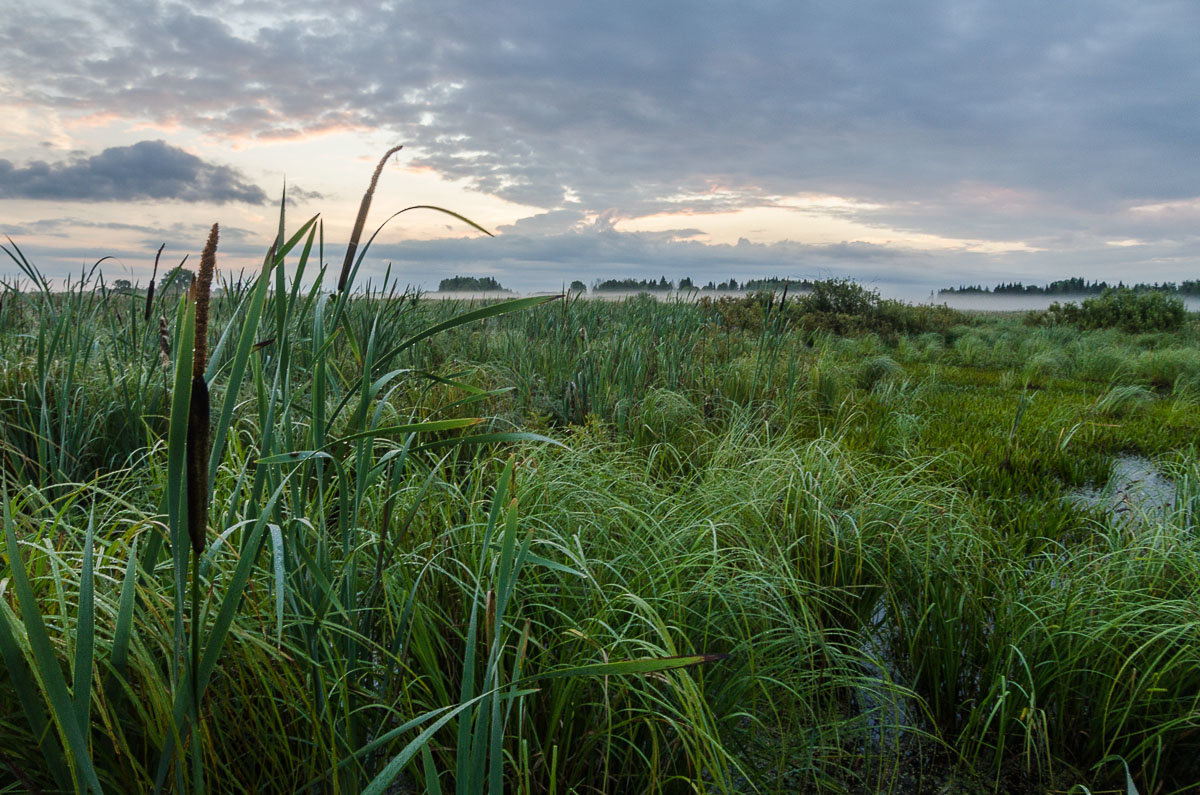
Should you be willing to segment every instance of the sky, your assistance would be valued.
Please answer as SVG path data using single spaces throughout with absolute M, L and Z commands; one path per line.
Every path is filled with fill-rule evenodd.
M 1154 281 L 1200 278 L 1200 3 L 1155 0 L 912 0 L 688 2 L 417 0 L 328 2 L 8 0 L 0 41 L 0 227 L 43 272 L 54 279 L 78 273 L 103 256 L 105 278 L 146 282 L 159 245 L 169 263 L 198 252 L 213 221 L 222 226 L 218 265 L 227 270 L 256 268 L 275 234 L 285 184 L 289 229 L 319 213 L 324 224 L 325 260 L 337 271 L 363 191 L 382 152 L 403 143 L 382 173 L 366 229 L 372 231 L 397 210 L 416 203 L 444 206 L 493 231 L 492 238 L 438 212 L 413 211 L 386 223 L 366 257 L 363 275 L 379 277 L 390 263 L 400 282 L 432 290 L 447 275 L 487 275 L 518 291 L 554 290 L 575 279 L 689 277 L 699 283 L 766 276 L 857 279 L 886 293 L 918 298 L 941 286 L 1066 278 Z M 0 279 L 20 276 L 16 266 L 0 252 Z

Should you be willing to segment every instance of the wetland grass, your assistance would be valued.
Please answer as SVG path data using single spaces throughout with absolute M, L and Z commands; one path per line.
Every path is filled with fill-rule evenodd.
M 354 276 L 371 242 L 351 253 L 344 291 L 327 286 L 319 218 L 279 236 L 254 278 L 229 282 L 217 301 L 156 294 L 159 325 L 146 317 L 141 296 L 105 292 L 84 281 L 54 292 L 16 246 L 4 247 L 31 287 L 7 286 L 0 314 L 0 510 L 5 538 L 0 605 L 0 777 L 17 789 L 119 791 L 488 792 L 1102 792 L 1133 786 L 1141 793 L 1190 793 L 1200 784 L 1200 544 L 1195 529 L 1200 421 L 1191 384 L 1200 379 L 1195 328 L 1150 334 L 1023 325 L 1018 319 L 902 316 L 835 319 L 850 335 L 811 325 L 800 296 L 761 303 L 747 328 L 711 306 L 671 302 L 519 299 L 499 303 L 414 301 L 388 282 L 354 290 Z M 1116 454 L 1142 454 L 1174 478 L 1175 502 L 1135 528 L 1066 499 L 1075 489 L 1106 481 Z

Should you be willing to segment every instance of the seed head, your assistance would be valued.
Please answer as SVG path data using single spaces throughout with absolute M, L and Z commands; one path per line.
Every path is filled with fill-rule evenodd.
M 374 172 L 368 187 L 363 197 L 349 241 L 346 255 L 339 278 L 338 287 L 339 294 L 345 290 L 358 244 L 361 237 L 376 186 L 384 166 L 389 158 L 403 147 L 395 146 L 387 151 L 380 160 Z
M 199 271 L 191 287 L 191 297 L 195 302 L 196 314 L 195 337 L 195 351 L 193 359 L 193 377 L 202 377 L 207 364 L 207 331 L 211 290 L 219 232 L 218 224 L 214 223 L 202 253 Z

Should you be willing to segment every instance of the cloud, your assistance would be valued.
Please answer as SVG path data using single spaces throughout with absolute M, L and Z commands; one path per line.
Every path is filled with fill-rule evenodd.
M 160 141 L 140 141 L 132 146 L 112 147 L 90 157 L 79 157 L 65 163 L 32 162 L 22 167 L 14 166 L 9 160 L 0 160 L 0 198 L 10 199 L 59 200 L 91 202 L 159 199 L 223 204 L 229 202 L 263 203 L 268 200 L 265 192 L 232 167 L 208 163 L 196 156 Z
M 354 3 L 336 9 L 313 2 L 248 4 L 217 0 L 199 8 L 152 0 L 132 0 L 115 29 L 104 6 L 25 6 L 0 40 L 0 66 L 13 77 L 18 100 L 82 112 L 104 111 L 239 138 L 276 139 L 339 129 L 394 130 L 426 166 L 512 200 L 549 208 L 560 206 L 564 188 L 576 193 L 586 210 L 642 214 L 664 208 L 663 196 L 705 188 L 715 180 L 789 196 L 812 188 L 874 200 L 933 196 L 962 180 L 1016 187 L 1090 205 L 1142 196 L 1177 197 L 1200 181 L 1200 158 L 1194 157 L 1200 112 L 1190 90 L 1200 69 L 1191 34 L 1200 22 L 1200 7 L 1187 3 L 1093 0 L 1048 4 L 1035 0 L 965 5 L 959 0 L 838 5 L 702 3 L 683 15 L 667 4 L 530 3 L 523 12 L 459 0 Z
M 294 203 L 299 204 L 322 200 L 326 198 L 325 194 L 319 191 L 311 190 L 306 190 L 296 185 L 291 185 L 287 187 L 287 199 L 289 203 Z
M 454 0 L 354 0 L 334 6 L 314 0 L 211 0 L 191 5 L 165 0 L 79 2 L 19 3 L 0 32 L 0 94 L 21 118 L 116 118 L 246 143 L 299 139 L 335 131 L 363 130 L 407 142 L 408 163 L 547 212 L 501 231 L 563 242 L 583 218 L 638 218 L 657 213 L 699 213 L 774 206 L 788 197 L 821 194 L 847 198 L 846 216 L 891 229 L 955 239 L 1020 240 L 1049 251 L 1040 261 L 1052 267 L 1056 251 L 1096 252 L 1109 240 L 1185 241 L 1195 218 L 1187 206 L 1200 182 L 1200 106 L 1193 88 L 1200 74 L 1194 31 L 1200 27 L 1200 4 L 1163 0 L 1013 0 L 1007 3 L 872 0 L 851 4 L 696 2 L 685 13 L 665 2 L 612 5 L 529 0 L 517 14 L 507 5 Z M 0 185 L 36 183 L 33 164 L 0 176 Z M 256 188 L 235 172 L 232 184 L 256 197 Z M 968 267 L 965 260 L 941 259 L 938 267 Z M 1169 211 L 1137 213 L 1130 207 L 1169 207 Z
M 504 234 L 529 235 L 536 235 L 552 233 L 560 233 L 575 228 L 584 222 L 585 214 L 576 210 L 555 210 L 520 219 L 512 224 L 499 226 L 497 230 Z

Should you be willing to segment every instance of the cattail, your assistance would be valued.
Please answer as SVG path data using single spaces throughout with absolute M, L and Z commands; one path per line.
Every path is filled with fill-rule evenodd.
M 215 261 L 219 232 L 218 224 L 214 223 L 202 254 L 198 273 L 191 286 L 191 299 L 195 301 L 195 352 L 193 358 L 193 378 L 203 376 L 207 363 L 207 332 L 211 287 L 215 266 Z
M 153 298 L 155 290 L 155 281 L 160 258 L 166 243 L 162 243 L 156 255 L 152 276 L 148 287 L 144 312 L 144 322 L 149 322 L 150 318 Z
M 357 217 L 350 237 L 345 258 L 338 282 L 338 293 L 344 292 L 348 281 L 354 257 L 362 233 L 379 177 L 385 164 L 390 157 L 403 147 L 399 145 L 388 150 L 379 162 L 361 202 Z
M 188 530 L 194 553 L 199 556 L 205 545 L 208 508 L 207 462 L 209 451 L 209 395 L 204 374 L 207 361 L 207 331 L 211 290 L 219 232 L 218 225 L 214 224 L 202 254 L 199 272 L 191 287 L 191 298 L 195 303 L 195 345 L 193 357 L 193 372 L 187 432 L 186 460 Z

